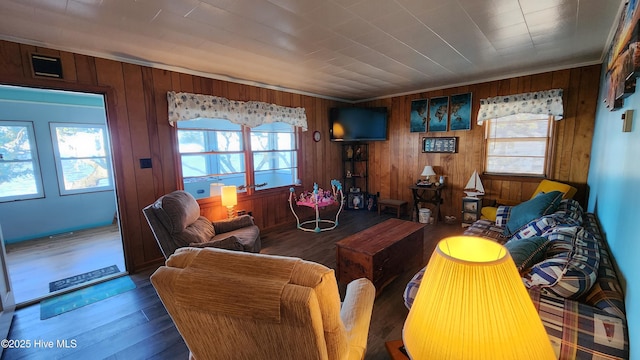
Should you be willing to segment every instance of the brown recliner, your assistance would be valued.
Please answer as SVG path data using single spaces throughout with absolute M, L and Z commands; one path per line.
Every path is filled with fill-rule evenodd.
M 151 277 L 151 282 L 192 354 L 190 358 L 199 360 L 210 359 L 363 359 L 365 352 L 375 292 L 373 284 L 365 278 L 355 280 L 348 285 L 342 307 L 333 269 L 296 258 L 240 252 L 211 248 L 202 249 L 184 248 L 176 251 Z
M 182 190 L 178 190 L 161 197 L 153 203 L 143 208 L 143 213 L 165 258 L 169 257 L 177 249 L 183 247 L 212 247 L 251 252 L 259 252 L 261 248 L 260 229 L 255 225 L 252 216 L 244 215 L 233 219 L 211 222 L 205 217 L 200 215 L 200 208 L 195 198 L 190 194 Z

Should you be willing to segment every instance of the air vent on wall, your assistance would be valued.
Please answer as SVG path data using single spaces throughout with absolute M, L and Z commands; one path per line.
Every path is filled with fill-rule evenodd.
M 43 55 L 31 54 L 31 59 L 33 70 L 34 76 L 52 78 L 56 78 L 63 79 L 61 60 L 59 58 Z

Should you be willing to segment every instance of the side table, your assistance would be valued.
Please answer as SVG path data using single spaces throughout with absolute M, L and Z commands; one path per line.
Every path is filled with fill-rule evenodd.
M 480 219 L 481 215 L 482 199 L 477 197 L 463 197 L 462 202 L 462 227 L 468 227 L 476 221 Z
M 408 360 L 409 358 L 407 354 L 402 340 L 394 340 L 385 343 L 385 347 L 389 355 L 392 360 Z
M 440 211 L 440 205 L 443 201 L 442 196 L 442 190 L 446 186 L 442 184 L 438 186 L 433 185 L 429 186 L 424 186 L 412 185 L 409 187 L 412 191 L 414 203 L 414 208 L 416 219 L 420 218 L 419 217 L 419 203 L 426 203 L 431 204 L 435 206 L 435 213 L 434 215 L 436 224 L 438 220 L 442 220 L 442 215 Z

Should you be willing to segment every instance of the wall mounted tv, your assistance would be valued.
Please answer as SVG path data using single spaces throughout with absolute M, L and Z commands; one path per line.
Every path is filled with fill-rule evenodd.
M 343 108 L 332 108 L 329 115 L 330 135 L 331 141 L 343 141 L 347 142 L 352 141 L 383 141 L 387 140 L 387 128 L 388 116 L 386 107 L 365 108 L 349 107 Z

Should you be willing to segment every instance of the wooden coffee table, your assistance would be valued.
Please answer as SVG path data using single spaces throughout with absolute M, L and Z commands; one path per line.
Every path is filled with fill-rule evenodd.
M 352 235 L 336 243 L 336 259 L 338 280 L 345 283 L 356 279 L 365 277 L 372 281 L 376 289 L 376 295 L 396 277 L 405 271 L 423 265 L 423 244 L 425 233 L 425 225 L 418 223 L 396 219 L 390 219 Z

